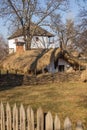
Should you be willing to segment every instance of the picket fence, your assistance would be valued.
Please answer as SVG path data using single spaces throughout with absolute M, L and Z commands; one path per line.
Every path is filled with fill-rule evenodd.
M 60 120 L 58 116 L 59 115 L 56 115 L 54 121 L 51 113 L 52 112 L 48 112 L 44 117 L 44 115 L 43 111 L 41 107 L 37 110 L 37 114 L 36 125 L 35 124 L 35 117 L 34 112 L 30 106 L 25 109 L 23 105 L 21 104 L 19 109 L 16 104 L 13 106 L 13 110 L 10 106 L 8 102 L 6 106 L 4 106 L 2 102 L 0 105 L 0 130 L 59 130 L 63 129 L 61 127 Z M 72 124 L 69 118 L 67 116 L 64 122 L 64 130 L 72 130 Z M 78 121 L 75 129 L 78 130 L 83 130 L 83 127 L 81 122 L 79 120 L 79 123 Z

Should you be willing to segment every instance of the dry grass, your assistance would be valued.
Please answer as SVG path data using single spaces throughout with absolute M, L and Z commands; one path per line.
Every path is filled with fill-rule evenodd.
M 81 75 L 81 79 L 84 83 L 85 82 L 87 81 L 87 70 L 84 70 Z
M 55 113 L 58 113 L 59 116 L 62 121 L 64 121 L 64 118 L 67 116 L 69 116 L 72 121 L 73 122 L 77 122 L 75 121 L 81 120 L 86 127 L 87 127 L 87 83 L 78 83 L 71 82 L 67 83 L 57 83 L 45 85 L 33 86 L 22 86 L 13 88 L 8 90 L 0 91 L 0 100 L 4 102 L 5 104 L 8 100 L 12 106 L 15 102 L 16 102 L 18 106 L 21 102 L 22 103 L 26 106 L 25 107 L 30 104 L 35 111 L 39 106 L 42 106 L 43 110 L 46 112 L 50 110 L 54 116 Z

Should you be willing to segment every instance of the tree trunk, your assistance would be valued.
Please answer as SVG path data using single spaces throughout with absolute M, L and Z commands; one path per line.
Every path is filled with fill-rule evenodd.
M 26 41 L 27 46 L 26 44 L 27 47 L 27 50 L 31 49 L 31 43 L 32 39 L 30 35 L 28 38 L 27 36 L 27 43 Z

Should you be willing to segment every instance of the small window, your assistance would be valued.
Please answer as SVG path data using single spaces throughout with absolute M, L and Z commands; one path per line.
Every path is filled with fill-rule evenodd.
M 40 38 L 36 37 L 36 41 L 39 41 L 39 39 Z
M 64 72 L 64 65 L 59 65 L 58 68 L 59 73 L 60 72 Z
M 15 42 L 18 42 L 18 39 L 16 37 Z

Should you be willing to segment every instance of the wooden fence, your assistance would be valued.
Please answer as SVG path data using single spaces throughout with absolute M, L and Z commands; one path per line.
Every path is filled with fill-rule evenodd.
M 13 74 L 17 75 L 18 73 L 18 71 L 16 70 L 11 70 L 13 71 L 7 70 L 0 69 L 0 75 L 4 74 L 8 75 L 9 74 Z
M 40 108 L 37 110 L 37 114 L 36 125 L 35 122 L 35 115 L 31 107 L 27 107 L 27 108 L 26 110 L 22 104 L 21 105 L 19 109 L 16 104 L 15 104 L 12 109 L 9 104 L 8 102 L 6 106 L 4 106 L 2 102 L 0 105 L 0 130 L 59 130 L 63 129 L 61 127 L 60 119 L 59 119 L 57 114 L 53 120 L 53 118 L 51 113 L 49 111 L 44 117 L 44 114 L 42 108 Z M 72 130 L 72 124 L 69 118 L 67 116 L 64 122 L 64 130 Z M 82 124 L 79 120 L 79 123 L 78 121 L 75 129 L 78 130 L 83 130 Z

